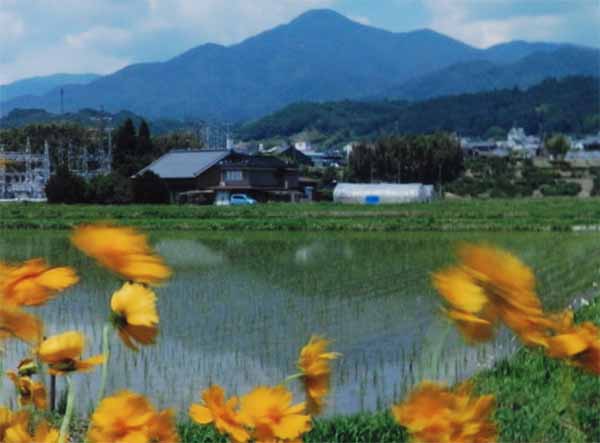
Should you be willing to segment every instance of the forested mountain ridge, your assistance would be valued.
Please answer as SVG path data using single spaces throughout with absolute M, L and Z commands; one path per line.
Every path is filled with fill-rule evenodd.
M 292 137 L 301 133 L 310 134 L 322 140 L 351 140 L 393 133 L 429 133 L 439 131 L 457 132 L 462 135 L 483 136 L 492 128 L 499 128 L 505 131 L 514 125 L 524 127 L 528 133 L 551 132 L 594 132 L 600 130 L 600 78 L 576 76 L 558 80 L 548 79 L 526 90 L 515 88 L 437 98 L 415 103 L 403 101 L 346 101 L 322 103 L 301 103 L 292 105 L 261 119 L 242 126 L 238 134 L 244 140 L 260 140 L 278 137 Z

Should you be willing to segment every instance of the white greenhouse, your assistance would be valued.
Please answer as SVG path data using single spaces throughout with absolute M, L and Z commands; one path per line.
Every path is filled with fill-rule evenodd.
M 390 183 L 372 184 L 338 183 L 334 191 L 333 196 L 334 202 L 350 204 L 392 204 L 416 202 L 428 202 L 434 199 L 435 195 L 434 189 L 432 185 L 426 185 L 418 183 L 404 184 L 394 184 Z

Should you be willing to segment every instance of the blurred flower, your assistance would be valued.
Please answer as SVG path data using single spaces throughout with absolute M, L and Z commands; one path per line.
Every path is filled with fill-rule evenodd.
M 531 270 L 514 256 L 505 251 L 487 246 L 465 245 L 459 249 L 458 254 L 462 261 L 461 265 L 445 269 L 433 274 L 433 284 L 441 295 L 450 305 L 447 314 L 457 325 L 462 333 L 468 341 L 478 342 L 487 341 L 493 337 L 495 325 L 501 320 L 518 335 L 525 344 L 546 346 L 548 323 L 543 311 L 541 303 L 535 291 L 535 278 Z
M 38 352 L 40 359 L 49 366 L 49 373 L 53 375 L 60 375 L 75 371 L 82 372 L 90 370 L 95 366 L 103 363 L 104 359 L 103 355 L 97 355 L 86 360 L 81 360 L 81 356 L 85 345 L 85 338 L 81 333 L 74 331 L 70 331 L 62 334 L 53 336 L 43 341 L 40 345 Z
M 333 352 L 327 352 L 327 348 L 330 342 L 320 337 L 313 336 L 307 345 L 302 348 L 298 362 L 298 366 L 302 374 L 302 379 L 305 389 L 307 400 L 307 411 L 311 414 L 317 414 L 321 412 L 325 404 L 325 399 L 329 392 L 330 388 L 330 380 L 331 374 L 330 361 L 338 358 L 341 354 Z
M 4 438 L 6 429 L 11 425 L 13 418 L 13 414 L 10 409 L 6 408 L 7 407 L 0 406 L 0 442 L 4 442 Z
M 79 249 L 96 260 L 104 266 L 131 281 L 151 285 L 157 285 L 167 280 L 171 276 L 171 271 L 160 256 L 156 255 L 148 244 L 146 236 L 129 227 L 119 227 L 108 225 L 84 225 L 75 229 L 71 238 L 72 243 Z
M 240 419 L 242 423 L 254 429 L 254 440 L 261 442 L 271 442 L 279 440 L 295 440 L 311 429 L 311 417 L 305 414 L 305 403 L 300 403 L 292 406 L 292 393 L 283 386 L 271 387 L 260 386 L 241 398 Z
M 44 420 L 38 423 L 33 434 L 30 434 L 31 426 L 29 422 L 30 418 L 28 413 L 23 411 L 13 415 L 13 419 L 11 424 L 5 431 L 5 435 L 2 441 L 4 443 L 56 443 L 59 438 L 59 431 L 53 428 Z
M 173 413 L 169 410 L 157 412 L 149 401 L 144 396 L 128 391 L 121 391 L 114 395 L 103 399 L 91 418 L 90 428 L 87 437 L 88 443 L 104 443 L 108 442 L 115 443 L 177 443 L 178 441 Z
M 238 414 L 235 410 L 238 404 L 238 397 L 232 397 L 225 402 L 224 389 L 214 384 L 202 393 L 203 405 L 197 404 L 192 404 L 189 410 L 190 417 L 196 422 L 203 425 L 214 423 L 214 425 L 219 432 L 230 436 L 236 442 L 244 443 L 248 441 L 250 437 L 240 420 Z
M 16 373 L 12 371 L 7 371 L 7 375 L 13 382 L 19 394 L 19 405 L 22 407 L 32 404 L 39 409 L 47 409 L 47 395 L 45 387 L 43 383 L 32 380 L 29 376 L 20 376 Z
M 43 327 L 42 323 L 37 317 L 22 310 L 16 307 L 6 306 L 2 305 L 0 308 L 0 341 L 9 338 L 16 338 L 29 343 L 38 343 L 42 336 L 42 331 Z
M 569 310 L 561 314 L 553 316 L 551 319 L 555 335 L 547 339 L 548 345 L 546 352 L 550 357 L 562 359 L 566 359 L 571 363 L 589 372 L 600 375 L 600 328 L 589 321 L 581 324 L 573 324 L 573 312 Z
M 126 345 L 133 350 L 137 350 L 134 341 L 143 345 L 147 345 L 155 343 L 155 339 L 158 331 L 159 316 L 156 307 L 156 296 L 153 291 L 143 285 L 137 284 L 125 283 L 122 288 L 114 293 L 111 300 L 112 318 L 114 324 L 121 338 Z
M 415 388 L 404 403 L 397 405 L 392 408 L 393 415 L 400 425 L 405 426 L 415 442 L 430 443 L 448 442 L 483 443 L 496 441 L 497 435 L 496 426 L 490 419 L 494 406 L 494 396 L 471 397 L 471 384 L 464 384 L 453 391 L 441 384 L 425 381 Z
M 43 304 L 50 300 L 60 291 L 64 290 L 78 282 L 78 278 L 74 270 L 68 267 L 59 267 L 53 268 L 49 267 L 43 259 L 28 260 L 19 266 L 4 267 L 0 271 L 0 296 L 4 303 L 17 306 L 38 306 Z

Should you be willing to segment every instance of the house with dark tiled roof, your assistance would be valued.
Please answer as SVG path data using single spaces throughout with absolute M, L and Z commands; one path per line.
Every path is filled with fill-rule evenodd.
M 244 193 L 259 201 L 278 200 L 294 201 L 300 197 L 297 168 L 273 156 L 253 155 L 242 154 L 232 150 L 199 150 L 173 149 L 139 172 L 138 176 L 148 171 L 152 171 L 165 181 L 169 189 L 173 201 L 179 201 L 188 195 L 201 196 L 201 200 L 209 203 L 219 199 L 223 199 L 234 193 Z

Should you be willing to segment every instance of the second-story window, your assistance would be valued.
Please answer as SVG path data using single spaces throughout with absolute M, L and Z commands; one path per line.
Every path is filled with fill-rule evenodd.
M 243 179 L 243 175 L 241 170 L 228 170 L 226 171 L 225 172 L 225 181 L 240 181 Z

